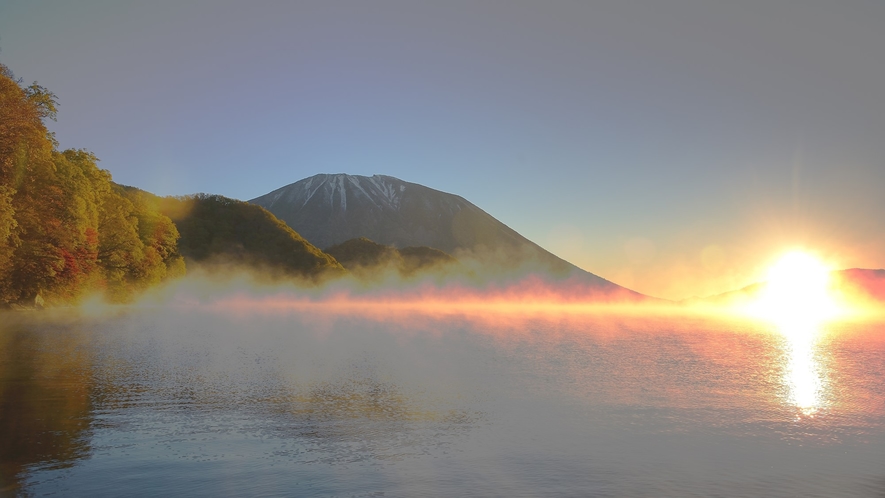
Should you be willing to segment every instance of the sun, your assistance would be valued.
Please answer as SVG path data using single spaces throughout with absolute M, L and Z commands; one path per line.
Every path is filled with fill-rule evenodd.
M 766 283 L 758 299 L 751 307 L 753 314 L 784 324 L 813 324 L 832 317 L 837 313 L 836 303 L 830 295 L 830 268 L 819 259 L 808 253 L 800 251 L 792 251 L 785 254 L 769 269 Z

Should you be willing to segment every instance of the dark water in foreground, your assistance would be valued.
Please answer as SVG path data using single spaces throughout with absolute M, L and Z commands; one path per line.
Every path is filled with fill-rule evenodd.
M 269 316 L 157 308 L 137 310 L 112 318 L 35 324 L 32 314 L 0 315 L 0 495 L 55 496 L 762 496 L 885 496 L 885 326 L 881 323 L 832 323 L 811 331 L 783 333 L 764 323 L 718 321 L 697 317 L 641 318 L 613 315 L 456 318 L 435 318 L 409 314 L 385 321 L 352 315 L 293 313 Z

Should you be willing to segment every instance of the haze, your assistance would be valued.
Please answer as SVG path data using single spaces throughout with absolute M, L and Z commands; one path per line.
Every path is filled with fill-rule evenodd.
M 0 60 L 26 82 L 37 81 L 59 95 L 59 122 L 49 124 L 64 147 L 84 147 L 95 153 L 117 181 L 164 195 L 209 192 L 246 200 L 316 173 L 386 174 L 464 196 L 523 235 L 586 270 L 646 294 L 673 299 L 725 291 L 756 281 L 785 247 L 807 247 L 839 267 L 885 267 L 885 143 L 885 29 L 885 5 L 877 2 L 590 2 L 586 3 L 470 2 L 421 3 L 399 2 L 234 3 L 36 2 L 8 0 L 0 5 Z

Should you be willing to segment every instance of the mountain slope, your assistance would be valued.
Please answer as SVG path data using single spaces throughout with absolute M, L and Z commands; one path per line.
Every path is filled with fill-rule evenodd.
M 402 256 L 396 248 L 374 242 L 367 238 L 359 237 L 326 248 L 325 252 L 333 257 L 349 271 L 358 270 L 362 268 L 389 267 L 399 268 L 404 264 Z
M 335 259 L 314 246 L 270 213 L 258 206 L 216 195 L 197 194 L 183 198 L 166 198 L 158 199 L 161 211 L 172 219 L 180 232 L 179 251 L 190 262 L 208 264 L 240 265 L 252 268 L 264 269 L 288 276 L 313 277 L 340 275 L 345 271 Z
M 356 237 L 364 236 L 378 243 L 399 247 L 414 246 L 429 246 L 450 253 L 458 249 L 473 248 L 484 243 L 497 245 L 503 242 L 512 245 L 523 243 L 522 237 L 461 197 L 449 194 L 387 176 L 377 175 L 370 177 L 340 174 L 334 175 L 320 174 L 286 186 L 250 201 L 267 209 L 319 247 L 328 247 Z
M 365 237 L 381 244 L 401 248 L 411 246 L 427 246 L 453 255 L 459 260 L 475 260 L 490 271 L 500 274 L 516 269 L 523 274 L 531 272 L 558 278 L 574 278 L 605 292 L 624 292 L 636 297 L 640 295 L 578 268 L 538 246 L 462 197 L 383 175 L 369 177 L 343 174 L 319 174 L 280 188 L 250 201 L 268 210 L 318 247 L 326 248 L 354 238 Z
M 332 256 L 347 270 L 361 276 L 364 274 L 368 276 L 378 271 L 393 270 L 405 277 L 433 270 L 453 270 L 458 263 L 457 259 L 440 250 L 424 246 L 417 247 L 411 246 L 400 249 L 390 246 L 379 244 L 365 237 L 361 237 L 343 242 L 325 249 L 326 253 Z
M 855 268 L 832 272 L 838 286 L 845 292 L 857 298 L 866 299 L 872 301 L 885 302 L 885 269 L 864 269 Z
M 837 296 L 854 300 L 861 300 L 885 302 L 885 269 L 868 269 L 852 268 L 854 269 L 836 270 L 830 272 L 830 290 Z M 682 302 L 690 304 L 694 303 L 723 304 L 749 301 L 758 298 L 767 286 L 767 282 L 757 282 L 738 289 L 706 297 L 687 299 Z

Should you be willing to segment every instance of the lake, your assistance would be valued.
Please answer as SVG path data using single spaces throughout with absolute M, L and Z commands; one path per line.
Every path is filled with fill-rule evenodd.
M 384 308 L 382 303 L 371 312 L 313 307 L 272 308 L 197 305 L 132 307 L 106 317 L 68 317 L 62 312 L 2 314 L 0 330 L 0 494 L 32 496 L 509 496 L 821 496 L 885 496 L 885 323 L 873 321 L 832 322 L 796 331 L 757 321 L 684 314 L 482 312 L 438 314 Z

